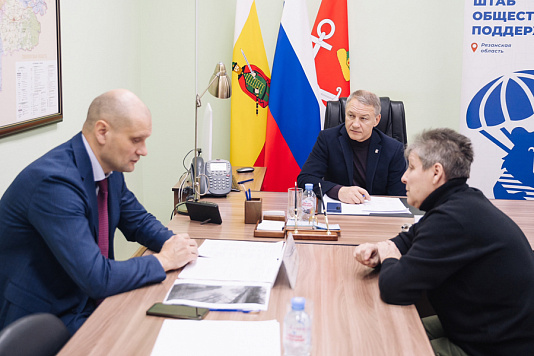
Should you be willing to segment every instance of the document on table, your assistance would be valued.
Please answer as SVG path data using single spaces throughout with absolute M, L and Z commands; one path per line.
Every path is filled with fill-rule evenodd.
M 178 277 L 180 279 L 189 279 L 252 282 L 261 282 L 274 284 L 283 257 L 284 241 L 274 242 L 267 242 L 241 241 L 219 240 L 205 240 L 198 250 L 199 254 L 199 258 L 193 263 L 187 264 Z
M 274 243 L 264 242 L 217 240 L 206 240 L 199 248 L 199 256 L 195 262 L 186 265 L 164 300 L 165 304 L 182 304 L 219 310 L 237 310 L 246 311 L 267 310 L 271 288 L 275 281 L 283 258 L 285 245 L 283 241 Z
M 151 356 L 184 355 L 206 356 L 210 355 L 227 356 L 241 356 L 253 354 L 257 356 L 281 356 L 280 331 L 280 326 L 277 320 L 259 321 L 220 321 L 204 320 L 200 321 L 190 320 L 173 320 L 167 319 L 163 323 L 152 352 Z
M 361 204 L 347 204 L 331 198 L 325 195 L 324 200 L 328 215 L 329 214 L 352 215 L 388 214 L 411 214 L 410 210 L 405 206 L 399 198 L 371 196 L 371 200 L 367 200 Z

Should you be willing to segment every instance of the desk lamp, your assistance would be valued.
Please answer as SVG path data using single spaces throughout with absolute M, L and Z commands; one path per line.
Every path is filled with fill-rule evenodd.
M 194 197 L 195 202 L 199 200 L 201 194 L 204 194 L 206 190 L 205 184 L 201 184 L 201 175 L 205 173 L 203 171 L 204 163 L 202 157 L 200 157 L 200 150 L 197 146 L 198 130 L 198 108 L 201 107 L 201 98 L 208 90 L 215 98 L 226 99 L 231 96 L 231 84 L 230 79 L 226 72 L 224 64 L 220 62 L 216 66 L 207 88 L 200 95 L 196 94 L 195 115 L 195 142 L 194 157 L 191 166 L 191 171 Z

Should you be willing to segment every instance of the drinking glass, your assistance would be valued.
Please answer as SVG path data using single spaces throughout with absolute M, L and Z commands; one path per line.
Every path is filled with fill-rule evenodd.
M 302 216 L 302 202 L 303 188 L 295 188 L 293 187 L 288 189 L 288 198 L 287 215 L 288 219 L 295 219 L 295 209 L 297 212 L 297 220 L 301 220 Z

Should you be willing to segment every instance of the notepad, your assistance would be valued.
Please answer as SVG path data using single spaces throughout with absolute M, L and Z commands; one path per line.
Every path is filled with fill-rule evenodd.
M 281 265 L 284 254 L 285 245 L 284 241 L 274 243 L 264 242 L 217 240 L 205 240 L 198 250 L 199 256 L 196 261 L 186 265 L 169 291 L 164 301 L 167 304 L 181 304 L 220 310 L 233 310 L 248 311 L 267 310 L 271 288 L 274 283 Z
M 151 354 L 152 356 L 181 355 L 247 356 L 252 354 L 256 356 L 277 356 L 281 355 L 280 334 L 280 326 L 277 320 L 257 321 L 234 321 L 204 320 L 200 321 L 184 320 L 164 320 Z
M 327 228 L 327 225 L 324 223 L 317 223 L 315 226 L 316 229 L 326 230 L 329 229 L 333 231 L 341 230 L 340 229 L 340 225 L 338 224 L 329 224 Z

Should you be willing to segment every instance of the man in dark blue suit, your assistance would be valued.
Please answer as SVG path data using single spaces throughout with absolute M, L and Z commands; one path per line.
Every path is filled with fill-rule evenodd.
M 131 172 L 139 158 L 147 154 L 146 139 L 151 135 L 152 124 L 150 111 L 138 97 L 126 90 L 118 89 L 103 94 L 95 99 L 90 106 L 82 131 L 65 143 L 51 150 L 24 169 L 5 192 L 0 201 L 0 328 L 28 314 L 46 312 L 54 314 L 61 318 L 71 333 L 75 332 L 93 311 L 103 298 L 166 279 L 166 271 L 179 268 L 196 259 L 198 254 L 197 243 L 186 234 L 176 235 L 145 210 L 125 184 L 123 172 Z M 120 229 L 128 240 L 138 242 L 157 253 L 120 262 L 114 260 L 113 238 L 116 227 Z M 101 190 L 99 181 L 107 181 L 107 204 L 101 202 L 100 215 L 97 196 Z M 107 223 L 102 213 L 107 205 Z
M 406 168 L 403 144 L 375 128 L 380 121 L 381 106 L 379 98 L 373 93 L 361 89 L 352 93 L 347 99 L 346 106 L 345 123 L 333 128 L 321 131 L 314 146 L 297 179 L 299 187 L 303 187 L 307 183 L 313 183 L 316 190 L 320 182 L 323 192 L 330 197 L 346 203 L 362 203 L 372 195 L 395 195 L 402 196 L 406 195 L 405 185 L 400 180 Z

